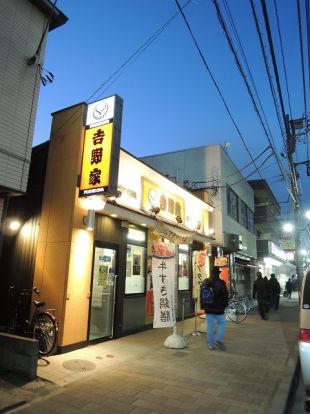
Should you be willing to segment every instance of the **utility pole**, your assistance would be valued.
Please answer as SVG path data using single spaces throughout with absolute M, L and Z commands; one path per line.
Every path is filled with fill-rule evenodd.
M 297 180 L 296 167 L 293 161 L 293 153 L 295 152 L 296 144 L 295 130 L 292 122 L 290 123 L 288 115 L 285 115 L 285 126 L 287 138 L 287 156 L 289 165 L 290 173 L 290 182 L 293 208 L 294 226 L 295 252 L 296 269 L 297 275 L 298 289 L 300 289 L 303 276 L 303 272 L 301 260 L 301 256 L 300 249 L 301 245 L 300 236 L 300 217 L 299 198 L 298 185 Z

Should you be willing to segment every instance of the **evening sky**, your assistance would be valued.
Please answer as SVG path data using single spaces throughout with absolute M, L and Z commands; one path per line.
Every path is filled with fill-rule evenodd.
M 54 74 L 53 83 L 41 87 L 33 146 L 49 139 L 52 113 L 80 102 L 91 102 L 117 93 L 124 100 L 121 146 L 138 157 L 212 144 L 227 145 L 228 153 L 238 168 L 242 168 L 261 153 L 270 144 L 260 122 L 217 17 L 213 0 L 192 0 L 183 10 L 190 28 L 205 61 L 201 57 L 183 17 L 179 14 L 169 21 L 178 11 L 176 0 L 58 0 L 57 7 L 63 11 L 69 19 L 65 25 L 49 33 L 44 64 L 44 69 Z M 287 93 L 276 17 L 274 0 L 266 0 L 285 110 L 294 119 L 304 116 L 304 103 L 297 7 L 297 0 L 276 0 L 290 99 Z M 283 165 L 287 169 L 286 161 L 280 154 L 285 154 L 284 143 L 275 109 L 249 0 L 218 0 L 219 5 L 234 43 L 236 39 L 228 16 L 230 11 L 270 128 L 270 136 Z M 283 217 L 290 218 L 291 210 L 287 189 L 274 156 L 263 162 L 272 151 L 268 150 L 255 164 L 260 167 L 261 176 L 266 179 L 281 205 Z M 258 16 L 274 85 L 276 87 L 260 0 L 254 1 Z M 298 170 L 302 179 L 303 207 L 310 208 L 310 188 L 305 166 L 299 166 Z M 305 140 L 300 140 L 295 155 L 295 161 L 307 160 L 309 148 Z M 307 50 L 305 0 L 301 0 L 304 54 Z M 304 57 L 307 106 L 309 112 L 309 70 L 307 52 Z M 256 169 L 252 164 L 241 173 L 248 175 Z M 253 179 L 261 178 L 257 173 L 248 177 Z M 218 88 L 230 112 L 230 116 L 219 93 Z M 246 72 L 246 66 L 242 59 L 242 67 Z M 187 0 L 178 2 L 183 6 Z

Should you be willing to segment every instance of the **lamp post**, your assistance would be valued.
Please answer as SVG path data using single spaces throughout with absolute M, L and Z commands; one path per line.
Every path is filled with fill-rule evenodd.
M 297 165 L 293 162 L 293 154 L 296 148 L 296 143 L 295 128 L 293 122 L 289 122 L 289 116 L 285 114 L 284 122 L 285 120 L 285 127 L 287 142 L 287 155 L 288 163 L 290 171 L 290 191 L 289 191 L 292 201 L 293 212 L 295 232 L 294 231 L 295 240 L 296 262 L 296 268 L 297 276 L 298 288 L 299 290 L 301 285 L 303 276 L 301 260 L 300 253 L 300 209 L 299 202 L 298 179 L 298 175 L 296 169 Z

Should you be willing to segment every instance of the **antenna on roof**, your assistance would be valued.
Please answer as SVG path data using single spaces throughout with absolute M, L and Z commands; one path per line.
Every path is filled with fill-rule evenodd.
M 228 149 L 230 149 L 231 145 L 231 143 L 230 142 L 226 142 L 225 140 L 223 148 L 226 154 L 228 153 Z

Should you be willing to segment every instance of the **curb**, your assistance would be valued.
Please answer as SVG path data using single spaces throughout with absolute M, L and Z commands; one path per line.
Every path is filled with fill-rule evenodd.
M 6 413 L 14 409 L 22 406 L 26 404 L 27 401 L 26 400 L 22 400 L 8 405 L 4 407 L 0 408 L 0 413 Z
M 279 382 L 272 401 L 271 402 L 268 413 L 271 414 L 288 414 L 298 385 L 300 371 L 300 367 L 298 347 L 296 346 L 288 357 L 282 378 Z
M 286 403 L 285 407 L 284 414 L 289 414 L 291 411 L 296 394 L 297 389 L 299 384 L 301 371 L 300 359 L 298 356 L 298 358 L 293 376 Z

